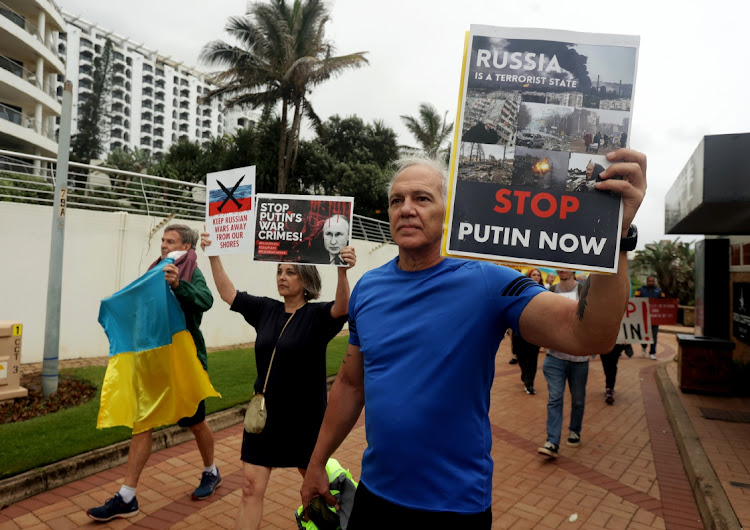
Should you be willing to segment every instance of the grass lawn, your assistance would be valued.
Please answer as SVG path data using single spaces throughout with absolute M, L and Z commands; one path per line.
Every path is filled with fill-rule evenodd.
M 100 397 L 99 390 L 94 398 L 85 404 L 22 422 L 0 425 L 0 478 L 5 478 L 79 454 L 129 439 L 132 429 L 121 427 L 98 430 L 96 426 Z M 209 373 L 212 383 L 223 398 L 207 398 L 207 413 L 223 410 L 248 402 L 253 394 L 252 384 L 256 378 L 254 349 L 237 349 L 209 353 Z M 348 337 L 335 337 L 328 345 L 327 356 L 327 376 L 337 373 L 347 348 Z M 105 373 L 106 367 L 87 367 L 67 370 L 63 372 L 90 381 L 100 389 Z

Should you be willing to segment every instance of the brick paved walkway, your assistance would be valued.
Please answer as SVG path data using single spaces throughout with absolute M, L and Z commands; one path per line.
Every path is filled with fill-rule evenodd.
M 535 452 L 545 438 L 547 390 L 540 368 L 536 381 L 537 395 L 529 396 L 522 389 L 519 367 L 509 365 L 509 341 L 504 341 L 497 359 L 490 417 L 494 439 L 493 529 L 686 529 L 703 527 L 654 379 L 655 362 L 639 355 L 620 359 L 615 405 L 604 404 L 604 376 L 598 357 L 591 362 L 581 446 L 575 450 L 562 445 L 559 459 L 549 462 Z M 210 500 L 194 502 L 188 497 L 198 482 L 200 457 L 194 441 L 155 453 L 144 472 L 138 492 L 141 514 L 129 520 L 119 520 L 103 525 L 90 522 L 83 510 L 104 502 L 118 489 L 124 474 L 123 465 L 12 505 L 0 512 L 0 530 L 23 528 L 73 528 L 88 524 L 102 528 L 233 528 L 240 495 L 240 450 L 242 426 L 238 425 L 216 433 L 216 460 L 225 481 Z M 750 464 L 748 424 L 737 424 L 724 429 L 727 423 L 700 419 L 700 412 L 688 409 L 701 436 L 714 441 L 709 452 L 725 464 L 718 472 L 722 481 L 750 482 Z M 302 481 L 296 470 L 281 469 L 273 471 L 264 506 L 263 529 L 296 529 L 293 513 L 300 504 L 298 491 Z M 358 478 L 361 454 L 366 444 L 362 418 L 335 456 L 347 468 Z M 730 498 L 736 513 L 746 526 L 750 521 L 750 490 L 737 488 Z M 660 336 L 659 362 L 670 362 L 676 350 L 675 337 L 666 333 Z M 567 394 L 564 427 L 568 422 L 569 398 Z

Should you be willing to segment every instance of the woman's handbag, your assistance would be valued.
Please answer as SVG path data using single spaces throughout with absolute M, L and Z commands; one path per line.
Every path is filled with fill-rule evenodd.
M 257 434 L 263 431 L 267 418 L 267 411 L 265 405 L 265 393 L 271 368 L 275 354 L 276 347 L 274 347 L 266 376 L 262 393 L 255 394 L 249 404 L 244 419 L 244 427 L 247 432 L 251 434 Z M 277 345 L 284 331 L 296 312 L 296 310 L 289 318 L 282 329 L 277 340 Z

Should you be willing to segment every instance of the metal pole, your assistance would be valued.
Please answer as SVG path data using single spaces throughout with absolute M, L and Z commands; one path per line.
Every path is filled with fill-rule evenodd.
M 64 234 L 66 209 L 68 170 L 71 129 L 72 101 L 72 82 L 66 80 L 62 97 L 62 111 L 58 144 L 57 171 L 53 206 L 48 283 L 42 378 L 42 390 L 45 397 L 58 392 L 58 366 L 61 298 Z

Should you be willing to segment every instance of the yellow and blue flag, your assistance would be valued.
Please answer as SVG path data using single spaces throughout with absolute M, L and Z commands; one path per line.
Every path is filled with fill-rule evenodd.
M 177 422 L 181 418 L 194 415 L 201 400 L 210 396 L 221 397 L 212 385 L 197 356 L 195 344 L 186 327 L 185 316 L 163 273 L 164 265 L 175 262 L 172 258 L 165 258 L 160 264 L 112 296 L 102 300 L 98 319 L 110 341 L 109 361 L 102 388 L 100 407 L 96 427 L 131 426 L 134 433 Z

